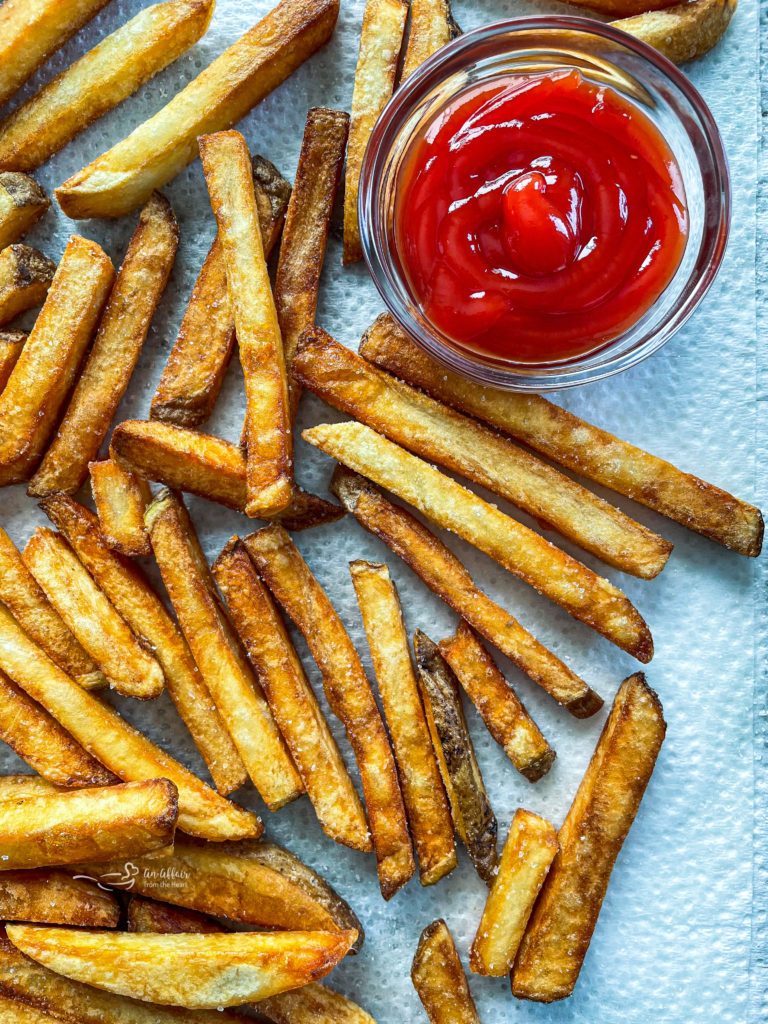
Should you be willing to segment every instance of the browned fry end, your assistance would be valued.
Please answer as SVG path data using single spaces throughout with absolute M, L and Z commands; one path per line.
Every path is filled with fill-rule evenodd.
M 480 1024 L 474 1001 L 452 937 L 444 920 L 438 919 L 427 926 L 421 934 L 411 967 L 412 982 L 428 1016 L 430 1024 Z

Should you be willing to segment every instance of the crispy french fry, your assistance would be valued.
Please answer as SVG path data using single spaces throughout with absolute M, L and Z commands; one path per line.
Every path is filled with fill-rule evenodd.
M 737 7 L 737 0 L 693 0 L 660 10 L 646 10 L 631 17 L 612 22 L 613 27 L 620 28 L 654 47 L 670 60 L 677 64 L 700 57 L 713 48 L 725 32 Z
M 188 933 L 213 934 L 225 931 L 219 923 L 206 915 L 139 896 L 131 895 L 128 901 L 126 911 L 126 929 L 130 932 L 143 932 L 167 934 Z
M 56 1018 L 45 1012 L 16 1000 L 0 994 L 0 1021 L 4 1024 L 55 1024 L 61 1018 Z
M 0 397 L 0 466 L 5 468 L 4 478 L 11 482 L 24 479 L 42 455 L 53 431 L 85 351 L 91 339 L 114 279 L 114 270 L 108 257 L 96 243 L 74 235 L 70 240 L 54 276 L 46 300 L 8 382 Z
M 555 752 L 547 742 L 510 685 L 503 676 L 471 627 L 462 620 L 453 636 L 438 643 L 440 651 L 478 711 L 492 736 L 503 749 L 517 769 L 531 782 L 537 781 L 549 771 L 555 759 Z
M 462 33 L 452 16 L 449 0 L 411 0 L 411 19 L 407 45 L 401 76 L 401 83 L 436 51 Z
M 21 331 L 0 331 L 0 393 L 5 386 L 20 356 L 24 345 L 28 337 L 28 333 Z
M 17 801 L 32 797 L 53 795 L 64 791 L 62 787 L 36 775 L 20 774 L 0 776 L 0 802 L 11 801 Z M 109 780 L 109 784 L 114 780 Z
M 475 1005 L 452 937 L 444 921 L 439 918 L 424 929 L 420 937 L 411 970 L 411 979 L 431 1024 L 480 1024 Z
M 390 899 L 415 871 L 415 864 L 395 762 L 383 722 L 359 657 L 336 611 L 289 536 L 282 527 L 273 524 L 244 539 L 244 543 L 260 574 L 277 600 L 302 633 L 322 674 L 325 691 L 331 709 L 343 723 L 358 763 L 378 866 L 380 888 L 385 899 Z
M 178 226 L 169 202 L 161 195 L 155 192 L 143 209 L 108 301 L 91 349 L 55 438 L 30 483 L 28 492 L 31 496 L 44 497 L 59 491 L 75 493 L 88 476 L 88 463 L 95 458 L 129 383 L 149 330 L 150 324 L 171 272 L 178 244 Z
M 607 580 L 429 464 L 360 423 L 348 422 L 340 424 L 322 424 L 304 431 L 304 439 L 340 462 L 407 501 L 438 526 L 454 532 L 584 623 L 641 661 L 648 662 L 654 653 L 651 634 L 643 618 L 625 595 Z
M 23 553 L 24 562 L 64 621 L 104 673 L 110 684 L 120 693 L 140 699 L 151 699 L 159 695 L 164 685 L 164 675 L 157 661 L 139 642 L 123 618 L 92 578 L 64 539 L 49 529 L 41 527 L 32 535 Z
M 559 849 L 528 924 L 512 973 L 512 991 L 517 997 L 545 1002 L 566 998 L 573 992 L 595 927 L 614 864 L 639 807 L 667 730 L 658 696 L 646 683 L 643 673 L 635 673 L 622 683 L 580 786 L 558 835 Z
M 592 11 L 597 11 L 603 14 L 623 17 L 639 14 L 649 10 L 658 10 L 670 6 L 673 0 L 571 0 L 576 6 L 586 8 Z
M 264 828 L 256 815 L 236 806 L 217 794 L 174 759 L 125 722 L 115 711 L 82 689 L 53 663 L 24 633 L 4 606 L 0 605 L 0 669 L 37 701 L 92 755 L 124 781 L 138 781 L 163 777 L 173 782 L 179 791 L 179 827 L 192 835 L 216 841 L 258 836 Z
M 352 101 L 344 197 L 343 264 L 348 265 L 362 259 L 362 252 L 358 222 L 358 200 L 359 180 L 363 159 L 373 127 L 379 115 L 392 95 L 409 6 L 401 0 L 367 0 L 363 19 Z
M 358 560 L 350 563 L 350 570 L 368 641 L 385 717 L 394 750 L 405 805 L 419 865 L 421 885 L 432 885 L 454 869 L 457 863 L 452 819 L 431 739 L 410 654 L 398 595 L 386 565 Z
M 16 921 L 53 924 L 65 924 L 70 926 L 114 928 L 119 924 L 120 906 L 114 896 L 107 892 L 91 881 L 75 878 L 61 871 L 53 870 L 28 870 L 24 871 L 4 871 L 0 873 L 0 917 L 5 921 Z
M 529 811 L 520 808 L 515 812 L 501 857 L 498 872 L 493 882 L 470 952 L 470 969 L 475 973 L 487 976 L 502 976 L 510 972 L 535 901 L 544 882 L 558 847 L 556 830 L 548 821 Z
M 487 422 L 549 458 L 584 477 L 624 495 L 741 554 L 755 556 L 760 553 L 763 535 L 763 517 L 757 508 L 592 425 L 539 396 L 496 391 L 465 380 L 428 357 L 384 314 L 376 320 L 361 342 L 360 353 L 370 361 L 421 388 L 442 401 Z
M 0 172 L 0 249 L 3 249 L 22 238 L 34 224 L 38 222 L 50 207 L 50 200 L 40 185 L 31 177 L 16 170 Z
M 111 459 L 90 462 L 88 468 L 90 478 L 92 494 L 102 532 L 109 546 L 127 556 L 146 556 L 151 554 L 151 546 L 144 522 L 144 514 L 152 496 L 148 482 L 141 476 L 127 471 Z
M 36 249 L 22 244 L 12 244 L 0 251 L 0 326 L 9 322 L 24 312 L 43 303 L 51 285 L 56 268 L 55 264 Z
M 54 193 L 66 215 L 76 218 L 121 216 L 146 201 L 153 190 L 161 188 L 198 155 L 197 137 L 231 127 L 330 39 L 339 11 L 339 0 L 284 0 L 177 94 L 160 111 L 133 131 L 129 136 L 63 183 Z
M 225 795 L 240 787 L 247 779 L 245 768 L 196 666 L 186 642 L 172 618 L 138 566 L 111 550 L 93 513 L 67 495 L 55 495 L 42 503 L 42 508 L 54 524 L 64 535 L 83 564 L 137 636 L 142 638 L 155 655 L 164 672 L 167 690 L 208 766 L 218 790 Z
M 143 10 L 57 76 L 0 122 L 0 166 L 25 171 L 35 170 L 96 120 L 118 105 L 152 77 L 188 50 L 207 30 L 216 0 L 165 0 Z
M 291 760 L 254 672 L 216 593 L 214 581 L 198 541 L 194 527 L 180 498 L 169 492 L 161 492 L 149 507 L 146 519 L 154 553 L 167 591 L 206 687 L 221 715 L 254 784 L 271 810 L 277 810 L 303 793 L 302 782 Z
M 234 321 L 228 299 L 226 269 L 221 243 L 217 236 L 211 246 L 195 284 L 176 339 L 152 400 L 149 418 L 188 427 L 200 426 L 211 415 L 233 352 L 236 338 Z M 253 176 L 264 255 L 267 259 L 280 236 L 291 192 L 291 186 L 270 162 L 259 156 L 252 156 Z
M 316 699 L 280 614 L 256 571 L 245 547 L 238 538 L 233 538 L 223 550 L 213 567 L 214 577 L 227 603 L 232 619 L 252 663 L 278 726 L 325 833 L 334 840 L 355 849 L 368 853 L 373 849 L 363 807 L 346 769 L 340 752 Z

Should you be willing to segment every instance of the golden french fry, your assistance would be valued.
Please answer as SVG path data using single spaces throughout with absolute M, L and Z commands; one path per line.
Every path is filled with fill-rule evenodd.
M 161 188 L 198 155 L 197 137 L 231 127 L 330 39 L 339 11 L 339 0 L 284 0 L 166 104 L 159 112 L 134 130 L 129 136 L 63 183 L 54 193 L 66 215 L 75 218 L 122 216 L 146 201 L 153 190 Z
M 178 762 L 129 725 L 111 708 L 81 688 L 55 665 L 24 633 L 4 606 L 0 605 L 0 669 L 39 703 L 92 755 L 124 781 L 140 781 L 163 777 L 174 783 L 179 791 L 179 827 L 189 834 L 216 841 L 258 836 L 263 829 L 260 819 L 218 795 Z
M 9 322 L 24 312 L 43 303 L 53 280 L 56 268 L 55 264 L 36 249 L 22 244 L 12 244 L 0 251 L 0 326 Z
M 439 918 L 424 929 L 420 937 L 411 970 L 411 979 L 431 1024 L 480 1024 L 475 1005 L 452 937 L 444 921 Z
M 55 1024 L 58 1019 L 43 1011 L 16 1000 L 0 994 L 0 1020 L 6 1024 Z
M 130 932 L 143 932 L 167 934 L 188 933 L 215 934 L 225 931 L 219 923 L 206 915 L 139 896 L 133 895 L 129 897 L 126 909 L 126 930 Z
M 5 386 L 20 356 L 28 335 L 25 331 L 0 331 L 0 393 Z
M 345 412 L 419 456 L 456 472 L 507 500 L 610 565 L 641 578 L 653 578 L 665 567 L 672 545 L 546 463 L 517 447 L 509 440 L 378 369 L 316 327 L 303 333 L 293 370 L 297 380 L 335 408 Z
M 553 461 L 597 483 L 630 498 L 739 553 L 753 557 L 760 553 L 763 535 L 763 519 L 760 510 L 577 417 L 540 396 L 497 391 L 474 384 L 433 361 L 406 336 L 386 313 L 377 319 L 361 341 L 360 353 L 368 360 L 422 389 L 444 402 L 493 425 Z M 698 0 L 686 6 L 694 7 Z
M 581 7 L 607 15 L 620 16 L 629 16 L 639 14 L 649 10 L 658 10 L 670 6 L 673 0 L 571 0 L 576 6 Z
M 64 539 L 49 529 L 40 527 L 33 534 L 23 552 L 24 562 L 64 621 L 103 672 L 110 684 L 120 693 L 140 699 L 151 699 L 161 694 L 164 684 L 164 675 L 158 662 L 139 642 L 124 619 L 92 578 Z
M 236 338 L 234 322 L 228 299 L 226 269 L 221 243 L 217 236 L 211 246 L 196 281 L 175 342 L 151 403 L 150 418 L 188 427 L 198 427 L 211 415 L 233 352 Z M 264 254 L 267 259 L 280 236 L 291 192 L 291 186 L 270 162 L 259 156 L 252 156 L 253 176 Z
M 88 476 L 88 463 L 95 458 L 129 383 L 149 330 L 150 324 L 171 272 L 178 244 L 178 226 L 169 202 L 156 192 L 143 209 L 108 301 L 91 349 L 54 439 L 29 485 L 28 495 L 44 497 L 59 491 L 75 493 Z
M 712 49 L 725 32 L 737 7 L 737 0 L 692 0 L 661 10 L 645 10 L 632 16 L 610 23 L 615 27 L 627 32 L 654 47 L 670 60 L 677 64 L 700 57 Z
M 428 727 L 411 658 L 398 595 L 386 565 L 358 560 L 350 563 L 350 570 L 368 641 L 385 717 L 394 750 L 405 805 L 419 865 L 421 885 L 432 885 L 454 869 L 457 863 L 454 839 L 454 827 Z
M 50 201 L 44 190 L 33 178 L 17 170 L 0 172 L 0 249 L 3 249 L 22 238 L 32 226 L 40 220 L 50 206 Z
M 520 808 L 515 812 L 501 857 L 498 872 L 493 882 L 470 952 L 470 969 L 475 973 L 487 976 L 502 976 L 510 972 L 535 901 L 544 882 L 558 847 L 556 830 L 548 821 L 529 811 Z
M 651 634 L 641 615 L 624 594 L 607 580 L 429 464 L 360 423 L 348 422 L 339 424 L 321 424 L 303 432 L 304 439 L 338 461 L 409 502 L 434 523 L 457 534 L 572 615 L 641 661 L 648 662 L 654 653 Z
M 555 759 L 555 752 L 547 742 L 510 685 L 503 676 L 471 627 L 462 620 L 453 636 L 438 643 L 440 651 L 480 714 L 492 736 L 503 749 L 517 769 L 531 782 L 537 781 L 549 771 Z
M 342 722 L 358 763 L 378 866 L 380 888 L 385 899 L 389 899 L 413 874 L 415 866 L 397 770 L 384 725 L 360 659 L 337 613 L 293 542 L 282 527 L 273 524 L 245 538 L 244 543 L 261 576 L 277 600 L 302 633 L 322 674 L 325 691 L 331 709 Z
M 17 801 L 32 797 L 53 795 L 65 791 L 62 787 L 36 775 L 15 774 L 0 776 L 0 802 L 11 801 Z M 107 785 L 114 781 L 110 779 Z
M 343 263 L 347 265 L 362 259 L 362 252 L 358 222 L 358 200 L 359 180 L 363 159 L 373 127 L 379 115 L 392 95 L 409 6 L 402 0 L 367 0 L 363 20 L 352 102 L 344 197 Z
M 139 567 L 111 550 L 94 514 L 64 494 L 53 496 L 40 504 L 43 510 L 66 538 L 83 564 L 137 636 L 141 638 L 154 653 L 164 673 L 168 692 L 206 763 L 219 792 L 225 795 L 240 787 L 247 779 L 244 765 L 202 679 L 182 634 Z
M 558 837 L 559 849 L 525 931 L 512 974 L 512 991 L 517 997 L 545 1002 L 566 998 L 573 992 L 595 927 L 614 864 L 638 810 L 664 738 L 666 726 L 657 694 L 647 685 L 643 673 L 636 673 L 621 684 L 593 755 Z
M 117 927 L 120 916 L 120 906 L 115 897 L 91 881 L 77 878 L 58 870 L 20 870 L 0 872 L 0 915 L 4 921 L 17 921 L 75 926 L 112 928 Z
M 364 810 L 344 764 L 341 754 L 316 699 L 279 612 L 258 575 L 242 542 L 233 537 L 213 566 L 214 577 L 227 603 L 233 622 L 250 658 L 278 726 L 325 833 L 335 841 L 364 852 L 371 852 L 372 846 Z
M 125 555 L 138 556 L 151 554 L 151 546 L 144 522 L 144 514 L 152 496 L 148 482 L 141 476 L 127 471 L 111 459 L 89 462 L 88 468 L 93 498 L 102 532 L 109 546 Z
M 449 0 L 411 0 L 411 22 L 401 76 L 401 83 L 436 51 L 462 33 L 452 16 Z
M 169 492 L 161 492 L 149 507 L 146 519 L 154 553 L 168 594 L 204 682 L 234 742 L 252 781 L 271 810 L 277 810 L 303 793 L 302 782 L 291 760 L 255 674 L 217 595 L 214 581 L 198 541 L 194 527 L 180 498 Z
M 55 273 L 46 300 L 7 384 L 0 397 L 0 465 L 6 469 L 4 476 L 11 483 L 26 478 L 29 470 L 37 464 L 53 432 L 86 349 L 92 337 L 115 276 L 111 261 L 96 243 L 74 235 L 70 240 Z

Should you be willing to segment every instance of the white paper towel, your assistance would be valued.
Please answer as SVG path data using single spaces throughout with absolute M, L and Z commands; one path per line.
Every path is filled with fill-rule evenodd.
M 646 674 L 663 701 L 669 729 L 656 771 L 615 872 L 575 995 L 551 1008 L 513 1000 L 506 979 L 470 979 L 484 1024 L 507 1019 L 591 1024 L 766 1020 L 765 957 L 752 950 L 753 698 L 759 630 L 757 566 L 629 502 L 605 495 L 676 544 L 662 577 L 650 583 L 625 577 L 570 548 L 626 591 L 650 623 L 657 652 Z M 569 393 L 558 400 L 586 418 L 756 503 L 765 503 L 767 478 L 756 485 L 755 195 L 757 138 L 757 13 L 755 0 L 743 0 L 723 43 L 687 70 L 713 110 L 725 140 L 734 180 L 734 217 L 728 252 L 718 280 L 697 315 L 661 353 L 617 378 Z M 483 905 L 485 890 L 462 851 L 458 871 L 431 890 L 414 880 L 387 905 L 379 896 L 374 859 L 347 851 L 325 839 L 305 798 L 272 816 L 248 785 L 237 798 L 263 813 L 269 833 L 323 873 L 355 907 L 368 933 L 363 953 L 341 964 L 330 982 L 365 1006 L 381 1024 L 425 1021 L 408 973 L 420 929 L 437 916 L 445 916 L 464 960 Z M 525 806 L 560 823 L 573 797 L 605 716 L 577 723 L 499 656 L 499 662 L 559 754 L 551 774 L 534 786 L 517 774 L 471 708 L 468 719 L 503 838 L 516 806 Z M 349 109 L 363 0 L 345 0 L 334 40 L 240 124 L 249 143 L 291 178 L 295 169 L 306 110 L 317 103 Z M 408 629 L 420 627 L 436 640 L 454 631 L 455 618 L 388 550 L 350 521 L 296 535 L 297 543 L 334 602 L 367 664 L 371 665 L 346 563 L 357 556 L 387 561 L 400 588 Z M 268 10 L 271 0 L 219 0 L 210 31 L 193 50 L 56 156 L 38 175 L 49 190 L 130 131 Z M 117 420 L 145 415 L 214 227 L 198 161 L 165 189 L 180 222 L 181 244 L 174 273 Z M 449 540 L 481 584 L 610 701 L 620 681 L 638 665 L 462 542 Z M 325 269 L 317 322 L 351 347 L 382 307 L 362 265 L 341 271 L 340 220 L 337 214 Z M 29 239 L 56 260 L 71 232 L 98 239 L 118 264 L 136 221 L 73 223 L 54 208 Z M 198 771 L 203 766 L 166 698 L 148 705 L 116 701 L 130 719 Z M 144 6 L 141 0 L 116 0 L 42 70 L 21 95 L 29 93 Z M 207 554 L 213 559 L 231 534 L 251 529 L 245 517 L 201 500 L 188 501 Z M 0 491 L 0 521 L 19 545 L 44 518 L 19 487 Z M 555 4 L 455 1 L 454 14 L 466 29 L 510 15 L 563 8 Z M 239 370 L 233 365 L 209 429 L 237 440 L 244 408 Z M 332 464 L 302 442 L 297 449 L 302 484 L 324 493 Z M 307 395 L 298 426 L 340 417 Z M 319 694 L 320 677 L 301 640 L 298 648 Z M 331 720 L 349 765 L 354 762 L 338 722 Z M 19 770 L 20 762 L 3 749 L 2 770 Z

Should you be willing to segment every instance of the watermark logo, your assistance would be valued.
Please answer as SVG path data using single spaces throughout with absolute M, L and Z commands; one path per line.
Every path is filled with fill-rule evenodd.
M 190 877 L 190 871 L 176 866 L 152 867 L 148 865 L 140 867 L 129 861 L 123 865 L 121 870 L 102 873 L 97 877 L 85 874 L 77 874 L 74 878 L 93 882 L 106 892 L 112 889 L 120 889 L 124 891 L 130 891 L 134 889 L 140 876 L 143 885 L 154 885 L 165 889 L 182 888 L 184 884 Z
M 131 862 L 126 862 L 121 871 L 107 872 L 102 875 L 98 878 L 88 875 L 75 875 L 75 879 L 87 880 L 95 883 L 102 889 L 106 891 L 116 888 L 128 891 L 132 890 L 139 874 L 139 868 Z

